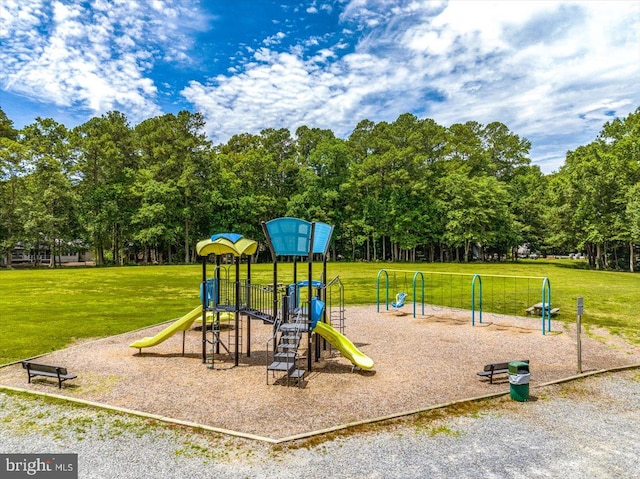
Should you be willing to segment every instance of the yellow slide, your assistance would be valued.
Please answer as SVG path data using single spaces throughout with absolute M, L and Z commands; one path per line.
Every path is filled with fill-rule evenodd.
M 352 342 L 330 325 L 319 321 L 316 325 L 313 331 L 319 334 L 329 342 L 333 346 L 339 350 L 342 354 L 356 366 L 362 369 L 369 370 L 373 368 L 374 364 L 372 359 L 358 350 Z
M 146 337 L 130 344 L 129 347 L 141 349 L 154 346 L 163 342 L 172 336 L 176 333 L 188 330 L 195 320 L 201 318 L 202 312 L 202 306 L 200 305 L 191 311 L 154 336 L 152 337 Z

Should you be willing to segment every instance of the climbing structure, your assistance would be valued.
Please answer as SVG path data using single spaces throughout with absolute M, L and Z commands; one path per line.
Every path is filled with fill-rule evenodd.
M 242 326 L 241 313 L 244 309 L 241 302 L 241 286 L 240 271 L 241 257 L 245 256 L 247 260 L 246 284 L 250 284 L 251 255 L 256 252 L 258 245 L 255 241 L 245 238 L 241 235 L 233 233 L 219 233 L 199 242 L 196 247 L 197 254 L 202 258 L 202 282 L 201 287 L 202 315 L 202 360 L 205 364 L 210 358 L 212 369 L 214 364 L 214 354 L 219 354 L 222 348 L 232 357 L 236 366 L 239 362 L 239 357 L 242 347 Z M 227 269 L 227 278 L 222 278 L 221 258 L 225 255 L 230 255 L 234 258 L 235 270 L 235 277 L 232 290 L 228 288 L 230 282 Z M 233 337 L 225 343 L 221 337 L 221 319 L 230 317 L 229 313 L 233 313 Z M 207 279 L 207 263 L 210 255 L 215 255 L 216 263 L 214 277 Z M 211 327 L 207 327 L 207 315 L 213 316 Z M 248 340 L 247 342 L 247 355 L 251 354 Z M 247 330 L 250 331 L 249 322 L 247 322 Z
M 337 349 L 357 367 L 370 370 L 374 363 L 359 351 L 344 335 L 344 297 L 343 286 L 338 276 L 326 284 L 326 260 L 333 227 L 324 223 L 316 223 L 285 217 L 261 224 L 273 259 L 273 282 L 267 285 L 251 284 L 251 257 L 257 250 L 257 243 L 234 233 L 221 233 L 199 242 L 196 249 L 202 260 L 201 306 L 202 327 L 202 361 L 214 369 L 215 355 L 226 352 L 238 366 L 243 349 L 243 338 L 246 330 L 246 357 L 251 355 L 251 318 L 273 324 L 273 333 L 267 344 L 267 383 L 271 374 L 284 373 L 286 378 L 301 381 L 312 368 L 313 358 L 318 362 L 323 348 L 332 347 Z M 293 282 L 286 287 L 278 281 L 278 261 L 281 257 L 293 262 Z M 313 280 L 313 256 L 321 256 L 323 267 L 320 280 Z M 298 281 L 298 262 L 301 258 L 307 265 L 307 279 Z M 207 264 L 213 256 L 216 264 L 213 276 L 207 277 Z M 222 323 L 233 321 L 233 327 L 227 327 L 227 338 L 222 337 Z M 233 257 L 233 265 L 221 265 L 221 259 L 226 255 Z M 246 276 L 241 279 L 241 264 L 244 257 L 246 264 Z M 243 317 L 247 317 L 246 328 L 243 332 Z M 298 364 L 306 358 L 306 364 Z M 235 275 L 231 270 L 235 266 Z
M 226 353 L 238 367 L 240 356 L 245 348 L 247 358 L 251 355 L 251 318 L 273 324 L 273 333 L 267 344 L 267 383 L 271 374 L 284 373 L 288 383 L 290 379 L 297 380 L 299 386 L 307 373 L 312 371 L 312 356 L 319 362 L 322 350 L 335 348 L 360 369 L 372 369 L 373 361 L 359 351 L 344 335 L 344 287 L 338 275 L 327 283 L 327 255 L 333 227 L 324 223 L 314 223 L 295 218 L 279 218 L 262 224 L 268 246 L 273 259 L 273 283 L 265 285 L 251 284 L 251 261 L 259 246 L 256 242 L 235 233 L 219 233 L 197 243 L 196 250 L 202 262 L 202 280 L 200 288 L 201 305 L 152 337 L 143 338 L 129 345 L 141 352 L 142 348 L 153 347 L 179 332 L 183 333 L 182 355 L 184 355 L 186 332 L 199 317 L 202 324 L 202 363 L 208 363 L 210 369 L 215 369 L 216 355 Z M 293 264 L 293 283 L 284 286 L 278 282 L 278 258 L 288 258 Z M 323 267 L 320 280 L 313 280 L 313 257 L 321 257 Z M 298 261 L 301 257 L 307 264 L 307 278 L 298 282 Z M 210 260 L 215 260 L 215 268 L 212 276 L 208 278 L 207 269 Z M 247 274 L 241 278 L 241 265 L 244 258 Z M 231 264 L 222 265 L 223 257 L 232 258 Z M 307 365 L 298 365 L 305 358 Z M 303 293 L 306 287 L 306 301 Z

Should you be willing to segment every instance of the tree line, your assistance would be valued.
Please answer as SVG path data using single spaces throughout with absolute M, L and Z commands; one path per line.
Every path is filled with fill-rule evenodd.
M 195 261 L 194 243 L 217 232 L 232 231 L 257 240 L 264 238 L 259 223 L 284 215 L 335 224 L 332 259 L 416 261 L 466 261 L 491 258 L 517 258 L 520 245 L 542 253 L 585 252 L 592 268 L 632 269 L 640 240 L 640 108 L 626 117 L 610 120 L 592 142 L 567 153 L 565 164 L 555 174 L 545 175 L 529 158 L 531 144 L 498 121 L 485 125 L 472 121 L 448 127 L 405 113 L 392 122 L 360 121 L 347 139 L 338 138 L 331 130 L 301 126 L 292 134 L 289 130 L 268 128 L 257 134 L 241 133 L 222 144 L 212 145 L 203 132 L 205 124 L 202 114 L 185 111 L 153 117 L 132 126 L 124 114 L 114 110 L 70 129 L 50 118 L 40 118 L 19 130 L 0 108 L 0 253 L 9 259 L 16 246 L 52 252 L 52 267 L 57 253 L 74 248 L 91 250 L 98 265 L 134 262 L 187 263 Z

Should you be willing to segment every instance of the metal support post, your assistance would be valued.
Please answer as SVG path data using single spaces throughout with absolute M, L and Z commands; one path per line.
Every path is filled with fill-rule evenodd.
M 581 297 L 577 297 L 577 323 L 576 327 L 577 331 L 577 370 L 578 374 L 582 374 L 582 360 L 581 337 L 581 318 L 583 314 L 584 310 L 584 299 Z

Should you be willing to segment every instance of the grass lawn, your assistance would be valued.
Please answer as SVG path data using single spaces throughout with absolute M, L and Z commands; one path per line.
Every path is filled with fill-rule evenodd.
M 165 266 L 39 270 L 0 270 L 0 364 L 60 349 L 77 339 L 101 337 L 128 331 L 178 317 L 198 305 L 201 265 Z M 575 321 L 575 303 L 578 296 L 585 297 L 584 325 L 604 325 L 615 331 L 637 337 L 640 329 L 640 274 L 586 271 L 580 262 L 557 260 L 553 261 L 524 261 L 516 263 L 458 264 L 329 263 L 328 268 L 329 279 L 338 274 L 345 286 L 346 304 L 373 304 L 376 300 L 376 277 L 380 269 L 416 271 L 431 272 L 548 277 L 552 284 L 552 306 L 561 308 L 560 320 Z M 390 271 L 390 295 L 411 288 L 412 273 L 394 273 Z M 252 282 L 264 284 L 272 281 L 272 264 L 252 265 Z M 289 282 L 292 278 L 292 264 L 278 264 L 278 281 Z M 496 297 L 509 294 L 508 280 L 495 279 Z M 532 281 L 530 297 L 523 301 L 540 302 L 540 283 Z M 488 300 L 491 283 L 487 277 L 484 282 L 485 312 L 491 305 Z M 306 264 L 298 264 L 298 277 L 303 280 L 307 273 Z M 321 265 L 314 266 L 315 278 L 319 277 Z

